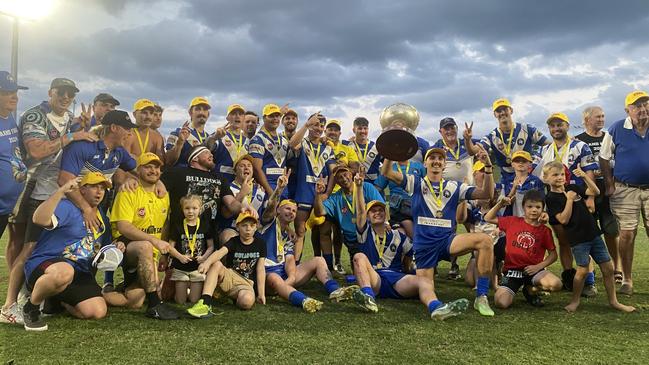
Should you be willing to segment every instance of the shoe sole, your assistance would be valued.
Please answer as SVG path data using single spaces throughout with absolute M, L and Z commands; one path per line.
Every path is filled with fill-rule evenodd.
M 24 328 L 26 331 L 35 332 L 40 332 L 47 331 L 48 329 L 48 325 L 46 325 L 42 327 L 32 327 L 24 326 Z
M 371 305 L 368 301 L 366 295 L 362 292 L 359 290 L 355 290 L 352 294 L 353 299 L 356 303 L 357 304 L 367 312 L 376 313 L 378 312 L 378 306 Z
M 329 299 L 333 301 L 338 302 L 347 301 L 353 299 L 353 295 L 356 290 L 360 290 L 360 286 L 356 285 L 345 287 L 341 289 L 343 289 L 339 295 L 332 297 L 330 295 Z
M 322 308 L 323 303 L 319 301 L 315 300 L 310 300 L 306 302 L 305 301 L 303 308 L 304 311 L 308 313 L 314 313 L 318 311 Z
M 431 315 L 431 319 L 443 321 L 447 319 L 455 317 L 460 315 L 464 313 L 468 308 L 470 302 L 466 299 L 459 299 L 449 303 L 448 304 L 450 311 L 441 315 L 434 316 L 435 311 Z

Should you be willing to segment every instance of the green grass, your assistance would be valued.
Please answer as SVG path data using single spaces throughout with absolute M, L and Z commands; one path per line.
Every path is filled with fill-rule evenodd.
M 517 296 L 513 308 L 505 311 L 497 310 L 495 318 L 482 318 L 472 308 L 466 315 L 443 322 L 434 322 L 430 320 L 424 307 L 417 301 L 379 300 L 380 312 L 374 315 L 362 312 L 352 303 L 326 304 L 321 312 L 309 315 L 279 299 L 269 299 L 267 306 L 257 306 L 250 312 L 239 311 L 226 301 L 217 306 L 225 314 L 206 320 L 157 321 L 145 318 L 142 311 L 110 309 L 108 318 L 97 321 L 76 320 L 66 316 L 48 318 L 49 330 L 43 333 L 29 333 L 17 326 L 1 325 L 0 330 L 0 361 L 14 360 L 16 364 L 64 363 L 127 364 L 294 363 L 427 363 L 497 363 L 501 364 L 576 363 L 647 363 L 649 356 L 649 270 L 647 240 L 644 234 L 638 236 L 635 263 L 635 295 L 630 298 L 622 297 L 621 302 L 639 307 L 638 312 L 630 315 L 619 314 L 607 306 L 600 276 L 598 280 L 599 296 L 583 301 L 578 313 L 570 315 L 562 310 L 569 298 L 569 293 L 564 292 L 547 296 L 545 308 L 537 309 L 525 304 L 521 294 Z M 472 296 L 472 291 L 459 282 L 451 282 L 440 278 L 436 281 L 437 292 L 442 300 Z M 326 295 L 317 283 L 312 282 L 303 291 L 323 300 Z M 0 264 L 0 290 L 4 296 L 7 283 L 6 263 Z M 441 265 L 440 276 L 444 278 L 448 263 Z M 554 263 L 551 270 L 559 272 L 559 263 Z M 0 245 L 4 253 L 5 239 Z

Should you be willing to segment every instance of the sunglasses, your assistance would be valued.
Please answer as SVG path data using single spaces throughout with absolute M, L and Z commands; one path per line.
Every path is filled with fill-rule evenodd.
M 58 96 L 63 98 L 64 97 L 73 98 L 76 96 L 76 92 L 73 91 L 68 89 L 56 89 L 56 93 Z

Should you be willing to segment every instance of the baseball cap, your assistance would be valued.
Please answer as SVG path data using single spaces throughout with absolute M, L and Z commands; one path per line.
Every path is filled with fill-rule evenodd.
M 552 120 L 557 119 L 558 119 L 565 122 L 569 124 L 570 123 L 568 118 L 566 114 L 560 112 L 556 112 L 556 113 L 551 114 L 546 121 L 546 123 L 550 123 Z
M 112 104 L 116 106 L 120 105 L 120 102 L 116 99 L 110 94 L 106 93 L 100 93 L 94 98 L 93 103 L 93 104 L 99 102 L 99 101 L 103 102 L 107 102 Z
M 51 84 L 50 89 L 59 88 L 68 88 L 72 89 L 76 92 L 79 92 L 79 90 L 76 86 L 76 85 L 72 80 L 65 78 L 56 78 L 52 80 Z
M 108 244 L 108 245 L 101 247 L 92 262 L 92 266 L 98 270 L 103 271 L 114 271 L 117 269 L 123 258 L 123 254 L 116 246 L 112 244 Z
M 523 158 L 528 161 L 531 162 L 533 162 L 533 160 L 529 152 L 521 150 L 513 153 L 511 159 L 514 160 L 517 158 Z
M 142 110 L 146 108 L 151 108 L 155 109 L 155 103 L 152 101 L 148 99 L 139 99 L 134 103 L 133 107 L 133 111 L 138 111 Z
M 472 172 L 475 172 L 480 171 L 486 167 L 482 161 L 477 161 L 473 164 L 472 168 Z
M 355 126 L 367 126 L 369 125 L 369 121 L 364 117 L 358 117 L 354 119 L 353 124 Z
M 89 172 L 83 175 L 79 186 L 89 185 L 104 184 L 105 188 L 112 188 L 112 183 L 106 176 L 99 172 Z
M 495 100 L 492 105 L 492 111 L 494 111 L 500 107 L 505 106 L 511 108 L 511 105 L 508 99 L 502 98 Z
M 256 222 L 258 222 L 258 218 L 257 218 L 251 213 L 247 211 L 243 211 L 245 212 L 240 213 L 237 217 L 235 224 L 238 224 L 242 222 L 247 219 L 251 219 L 255 221 Z
M 267 116 L 276 113 L 281 113 L 281 110 L 279 106 L 275 104 L 266 104 L 263 109 L 262 114 L 263 116 Z
M 9 72 L 5 71 L 0 71 L 0 90 L 3 91 L 11 91 L 24 90 L 28 89 L 27 87 L 18 85 L 15 80 L 14 78 Z
M 192 99 L 190 103 L 190 109 L 195 106 L 200 105 L 207 105 L 209 109 L 211 106 L 206 98 L 202 97 L 196 97 Z
M 339 120 L 335 119 L 331 119 L 326 123 L 325 128 L 328 128 L 333 125 L 338 126 L 339 130 L 341 127 L 341 122 Z
M 109 125 L 113 124 L 118 125 L 124 128 L 131 129 L 138 127 L 132 122 L 130 117 L 128 113 L 124 111 L 120 110 L 111 110 L 105 114 L 101 122 L 102 125 Z
M 428 159 L 428 157 L 434 153 L 441 155 L 445 160 L 446 158 L 446 152 L 445 150 L 441 148 L 433 147 L 434 148 L 430 148 L 426 153 L 424 159 L 424 161 Z
M 339 172 L 346 171 L 351 171 L 351 169 L 345 164 L 341 164 L 343 163 L 339 164 L 334 167 L 332 172 L 333 176 L 336 176 Z
M 154 153 L 150 152 L 147 152 L 140 155 L 137 160 L 137 167 L 142 166 L 151 163 L 155 163 L 159 166 L 162 166 L 163 164 L 159 157 Z
M 290 109 L 290 107 L 284 115 L 288 115 L 291 114 L 296 116 L 297 117 L 298 117 L 298 113 L 293 109 Z
M 637 101 L 642 98 L 649 98 L 649 94 L 643 91 L 637 90 L 628 94 L 625 99 L 625 106 L 628 106 L 635 103 Z
M 206 151 L 210 152 L 208 148 L 202 145 L 200 145 L 193 147 L 193 148 L 190 152 L 187 159 L 187 163 L 189 164 L 202 153 Z
M 238 158 L 234 164 L 234 167 L 236 167 L 240 161 L 244 160 L 248 160 L 251 163 L 253 163 L 254 158 L 249 154 L 244 154 Z
M 366 211 L 369 211 L 372 207 L 377 206 L 382 206 L 384 209 L 386 205 L 384 202 L 377 200 L 373 200 L 366 204 Z
M 452 117 L 447 117 L 445 118 L 444 118 L 440 121 L 439 126 L 440 129 L 447 127 L 445 126 L 454 125 L 458 126 L 457 125 L 455 121 Z
M 229 114 L 233 111 L 238 109 L 239 110 L 243 111 L 245 114 L 245 109 L 242 105 L 238 104 L 232 104 L 228 106 L 227 110 L 227 114 Z

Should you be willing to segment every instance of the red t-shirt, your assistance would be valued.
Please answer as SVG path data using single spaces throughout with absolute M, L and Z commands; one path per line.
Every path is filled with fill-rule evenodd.
M 546 251 L 553 251 L 555 248 L 551 231 L 548 227 L 544 225 L 534 226 L 526 223 L 522 217 L 508 216 L 498 218 L 498 228 L 506 234 L 505 260 L 503 269 L 506 270 L 512 269 L 517 270 L 521 270 L 530 265 L 536 265 L 544 260 Z

